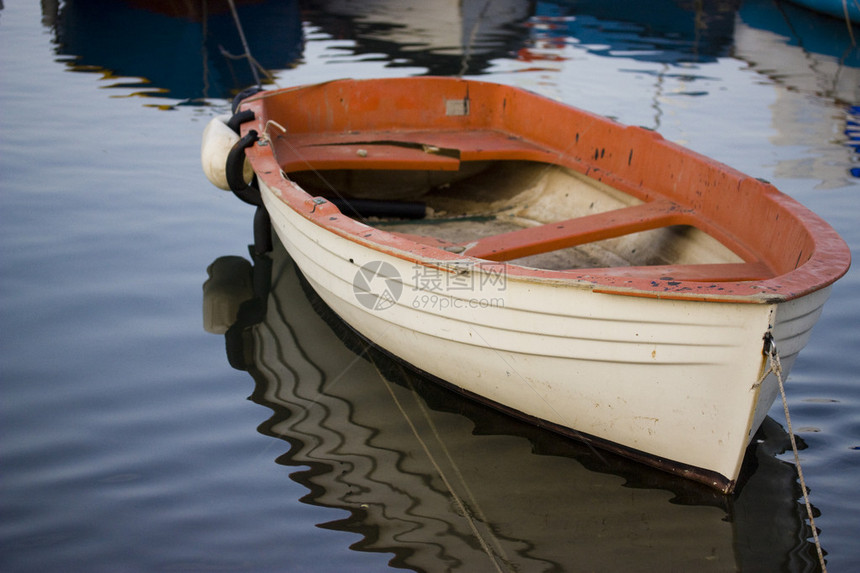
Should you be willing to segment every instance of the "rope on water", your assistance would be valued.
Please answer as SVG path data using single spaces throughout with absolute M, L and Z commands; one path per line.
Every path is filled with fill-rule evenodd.
M 472 533 L 480 544 L 481 548 L 487 556 L 494 570 L 498 573 L 502 573 L 503 570 L 489 543 L 479 531 L 471 512 L 462 499 L 457 493 L 453 485 L 430 450 L 405 408 L 397 397 L 388 381 L 376 365 L 372 362 L 381 380 L 391 397 L 437 474 L 443 482 L 459 512 L 465 519 Z M 453 462 L 449 455 L 449 461 Z M 427 417 L 426 410 L 424 413 Z
M 821 568 L 823 573 L 827 572 L 826 564 L 813 516 L 813 512 L 804 478 L 795 437 L 792 427 L 785 390 L 780 359 L 773 339 L 769 338 L 768 356 L 770 364 L 768 372 L 773 372 L 777 378 L 783 405 L 789 437 L 792 448 L 797 472 L 811 529 Z

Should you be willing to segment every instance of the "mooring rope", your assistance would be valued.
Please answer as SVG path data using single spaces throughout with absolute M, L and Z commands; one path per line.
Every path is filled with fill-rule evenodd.
M 234 3 L 234 0 L 228 0 L 229 5 L 232 13 L 243 48 L 245 52 L 245 56 L 248 60 L 255 82 L 258 87 L 263 87 L 257 69 L 258 67 L 262 68 L 252 56 Z
M 854 36 L 852 24 L 849 13 L 849 0 L 842 0 L 842 4 L 843 12 L 848 31 L 851 41 L 851 46 L 856 46 L 856 40 Z M 860 2 L 857 0 L 850 0 L 853 5 L 859 9 L 860 9 Z
M 394 392 L 390 383 L 381 372 L 375 362 L 371 361 L 385 387 L 434 469 L 444 484 L 457 508 L 466 521 L 470 529 L 496 572 L 502 573 L 503 569 L 488 542 L 480 532 L 470 511 L 463 500 L 457 493 L 453 485 L 446 475 L 441 466 L 420 434 L 417 428 L 404 407 Z M 494 539 L 496 547 L 500 547 L 498 541 Z M 455 471 L 459 474 L 459 470 L 455 467 Z M 449 461 L 453 462 L 449 455 Z M 424 415 L 428 416 L 425 410 Z
M 827 572 L 826 565 L 816 526 L 814 521 L 813 512 L 804 478 L 795 437 L 792 427 L 788 404 L 783 381 L 781 362 L 775 344 L 770 338 L 768 355 L 770 364 L 769 372 L 773 372 L 777 378 L 785 415 L 787 428 L 792 448 L 797 472 L 811 529 L 821 568 L 823 573 Z
M 454 459 L 441 434 L 437 424 L 433 421 L 425 404 L 417 392 L 411 381 L 409 381 L 408 385 L 416 405 L 423 415 L 425 421 L 431 429 L 434 436 L 442 451 L 453 469 L 455 475 L 462 486 L 471 502 L 474 512 L 481 521 L 489 528 L 490 520 L 483 511 L 478 501 L 468 483 L 459 466 Z M 506 563 L 509 561 L 504 549 L 498 539 L 493 534 L 490 528 L 490 536 L 501 559 Z M 388 385 L 389 391 L 392 391 L 391 386 Z M 492 555 L 489 556 L 495 561 Z

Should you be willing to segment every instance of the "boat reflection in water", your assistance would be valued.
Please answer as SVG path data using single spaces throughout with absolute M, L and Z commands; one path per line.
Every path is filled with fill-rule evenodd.
M 606 57 L 617 57 L 643 62 L 657 62 L 669 64 L 709 63 L 728 55 L 731 50 L 735 14 L 741 0 L 712 0 L 704 3 L 685 0 L 651 0 L 647 2 L 632 0 L 559 0 L 555 2 L 541 2 L 538 6 L 532 24 L 535 39 L 548 46 L 560 46 L 569 43 L 594 54 Z
M 779 162 L 774 172 L 781 177 L 818 179 L 820 188 L 839 187 L 849 183 L 851 177 L 860 177 L 860 150 L 852 138 L 855 132 L 860 96 L 860 47 L 856 39 L 860 34 L 860 26 L 854 25 L 854 35 L 845 22 L 789 4 L 777 4 L 770 0 L 746 0 L 736 16 L 734 56 L 748 62 L 752 68 L 773 82 L 776 99 L 771 106 L 773 134 L 771 141 L 776 145 L 815 149 L 812 153 L 804 151 L 798 159 Z M 836 134 L 844 134 L 845 148 L 832 145 L 834 138 L 843 138 Z
M 172 2 L 168 0 L 116 0 L 109 2 L 94 0 L 43 0 L 43 23 L 54 29 L 57 55 L 66 58 L 72 71 L 100 71 L 113 78 L 126 78 L 111 86 L 138 89 L 142 95 L 168 98 L 196 104 L 207 98 L 232 98 L 235 92 L 257 83 L 245 54 L 244 48 L 227 0 L 199 0 L 191 2 Z M 286 69 L 301 57 L 303 48 L 302 22 L 298 0 L 277 1 L 235 0 L 236 8 L 252 55 L 263 69 Z
M 629 0 L 560 0 L 553 3 L 517 0 L 448 0 L 420 3 L 408 3 L 397 0 L 372 0 L 360 3 L 343 0 L 320 0 L 302 14 L 309 22 L 336 38 L 350 38 L 356 43 L 351 50 L 358 55 L 386 54 L 396 62 L 427 67 L 429 75 L 478 74 L 493 66 L 496 59 L 514 55 L 524 61 L 540 60 L 547 44 L 572 42 L 596 54 L 668 63 L 714 61 L 730 52 L 734 13 L 741 0 L 716 0 L 705 4 L 674 0 L 656 0 L 646 3 Z M 535 33 L 524 32 L 524 27 Z
M 373 57 L 382 54 L 394 64 L 426 67 L 428 75 L 451 75 L 482 72 L 493 59 L 508 56 L 522 46 L 522 25 L 535 12 L 534 0 L 435 0 L 431 2 L 404 2 L 400 0 L 366 0 L 362 2 L 352 2 L 348 0 L 318 0 L 302 12 L 309 24 L 336 38 L 353 40 L 354 45 L 346 48 L 360 56 Z
M 240 257 L 221 257 L 211 264 L 204 290 L 204 320 L 207 331 L 225 334 L 230 364 L 250 373 L 257 384 L 251 399 L 272 409 L 273 416 L 259 427 L 261 433 L 284 440 L 290 446 L 276 461 L 297 470 L 290 477 L 310 490 L 302 502 L 347 511 L 348 517 L 321 526 L 361 534 L 363 539 L 352 546 L 353 550 L 392 554 L 391 566 L 421 571 L 680 570 L 715 571 L 756 570 L 816 571 L 817 563 L 793 467 L 775 458 L 788 447 L 787 436 L 778 424 L 768 417 L 751 447 L 737 493 L 730 497 L 541 430 L 456 395 L 402 366 L 356 336 L 307 288 L 290 258 L 276 239 L 274 252 L 251 263 Z

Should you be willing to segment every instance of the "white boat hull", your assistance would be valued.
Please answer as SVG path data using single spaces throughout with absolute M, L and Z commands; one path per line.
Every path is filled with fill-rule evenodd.
M 390 354 L 456 388 L 511 413 L 725 491 L 732 491 L 749 441 L 767 413 L 778 391 L 773 373 L 761 380 L 768 363 L 763 350 L 765 333 L 772 332 L 782 358 L 784 377 L 805 343 L 827 297 L 829 287 L 788 302 L 768 304 L 686 301 L 595 293 L 589 286 L 512 276 L 491 276 L 474 267 L 453 275 L 444 266 L 387 253 L 325 229 L 292 209 L 261 181 L 262 198 L 278 236 L 315 291 L 353 329 Z M 367 264 L 388 269 L 387 278 L 366 293 L 367 283 L 356 275 Z M 442 288 L 438 281 L 421 280 L 426 268 L 441 268 L 439 280 L 462 279 L 454 288 Z M 388 297 L 376 298 L 381 284 L 392 286 Z
M 665 141 L 653 132 L 625 126 L 521 90 L 483 82 L 433 77 L 333 82 L 259 93 L 243 100 L 230 122 L 242 136 L 228 152 L 224 174 L 236 196 L 255 206 L 255 250 L 269 250 L 270 221 L 293 260 L 324 302 L 358 333 L 394 357 L 465 394 L 540 425 L 728 492 L 734 489 L 747 446 L 777 396 L 777 379 L 769 373 L 767 349 L 775 339 L 786 376 L 807 339 L 834 282 L 849 269 L 849 248 L 829 225 L 770 185 Z M 258 187 L 244 179 L 244 158 L 252 165 Z M 209 178 L 221 184 L 220 174 L 208 171 Z

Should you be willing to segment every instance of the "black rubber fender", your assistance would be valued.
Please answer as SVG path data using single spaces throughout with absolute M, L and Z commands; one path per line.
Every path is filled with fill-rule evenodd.
M 262 87 L 254 86 L 245 89 L 241 91 L 233 97 L 232 104 L 232 113 L 236 113 L 240 105 L 243 100 L 262 91 L 264 91 Z
M 272 226 L 270 216 L 264 206 L 258 206 L 255 213 L 253 226 L 254 238 L 254 252 L 259 255 L 273 251 L 272 230 Z
M 251 121 L 256 117 L 252 110 L 245 110 L 235 113 L 228 121 L 226 125 L 237 134 L 240 134 L 239 129 L 242 124 Z
M 247 203 L 258 207 L 262 206 L 262 201 L 259 189 L 254 184 L 253 178 L 250 184 L 245 182 L 244 175 L 245 150 L 256 142 L 259 139 L 256 130 L 250 130 L 247 134 L 238 141 L 232 148 L 227 156 L 225 173 L 228 185 L 235 195 L 241 200 Z

